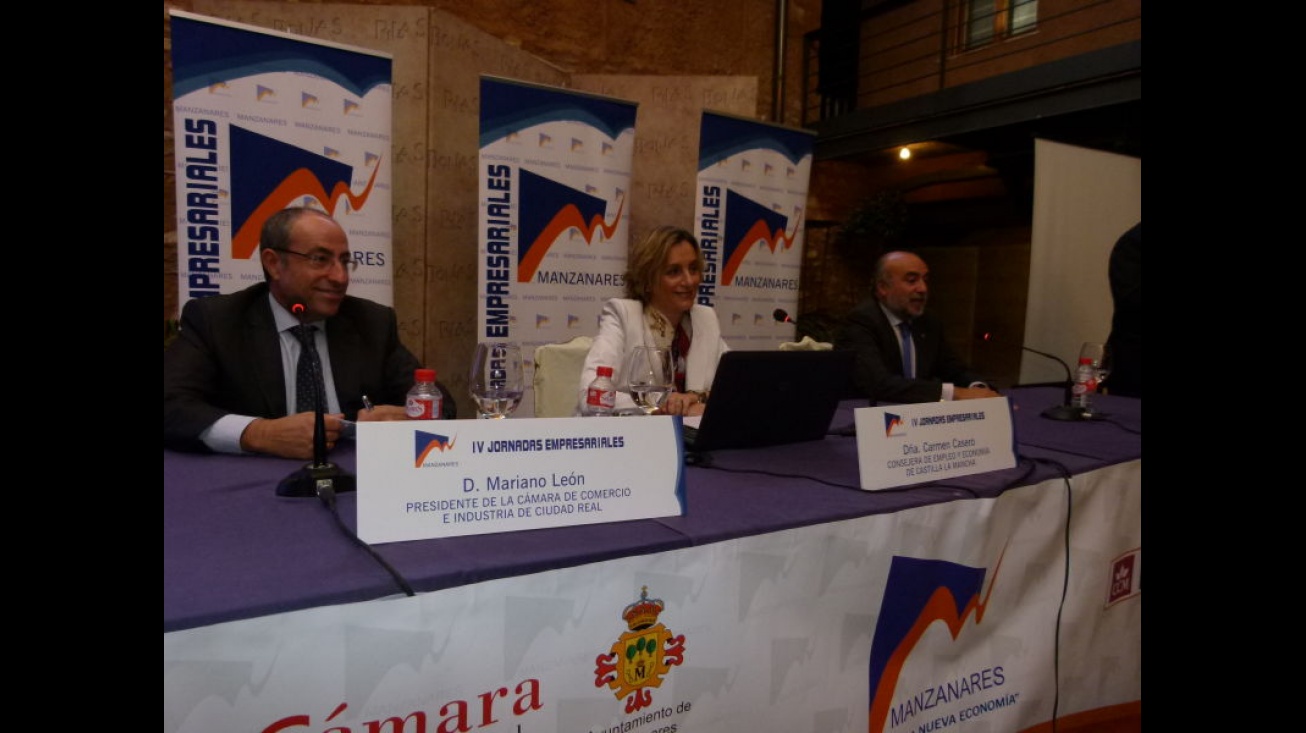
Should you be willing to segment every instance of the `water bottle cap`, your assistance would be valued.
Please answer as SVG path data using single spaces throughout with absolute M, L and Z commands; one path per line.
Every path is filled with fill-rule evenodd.
M 436 379 L 436 371 L 433 369 L 423 368 L 415 369 L 415 380 L 418 382 L 434 382 Z
M 603 377 L 611 377 L 613 373 L 612 367 L 606 366 L 599 366 L 596 371 L 598 376 Z

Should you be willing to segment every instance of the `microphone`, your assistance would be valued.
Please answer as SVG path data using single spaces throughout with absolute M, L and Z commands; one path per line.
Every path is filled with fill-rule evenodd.
M 315 349 L 310 349 L 309 354 L 313 361 L 314 395 L 314 445 L 312 462 L 283 479 L 277 486 L 276 492 L 277 496 L 300 497 L 317 496 L 329 504 L 334 502 L 335 494 L 356 491 L 356 478 L 327 460 L 324 409 L 325 388 L 323 383 L 320 358 Z M 295 301 L 289 310 L 301 320 L 307 309 L 303 303 Z
M 1055 361 L 1062 366 L 1066 376 L 1064 384 L 1064 391 L 1063 404 L 1046 409 L 1042 414 L 1046 418 L 1062 421 L 1073 421 L 1091 419 L 1092 415 L 1081 408 L 1072 405 L 1073 385 L 1074 381 L 1070 368 L 1064 360 L 1052 354 L 1027 347 L 1022 345 L 1022 349 Z
M 778 308 L 773 311 L 773 316 L 776 321 L 782 323 L 793 323 L 796 327 L 797 322 L 792 318 L 789 315 L 784 309 Z

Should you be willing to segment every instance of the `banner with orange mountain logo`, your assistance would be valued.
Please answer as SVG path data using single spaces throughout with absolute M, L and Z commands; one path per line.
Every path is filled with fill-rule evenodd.
M 777 309 L 797 315 L 803 242 L 814 137 L 812 132 L 705 111 L 701 121 L 695 223 L 706 266 L 697 302 L 716 308 L 724 339 L 735 349 L 767 350 L 794 339 L 794 324 L 776 319 Z
M 350 279 L 350 294 L 393 306 L 391 251 L 391 94 L 392 58 L 387 54 L 173 10 L 171 15 L 177 215 L 179 307 L 192 298 L 235 292 L 264 279 L 258 253 L 260 230 L 268 216 L 291 205 L 309 206 L 329 213 L 344 226 L 358 267 Z
M 636 107 L 632 102 L 492 77 L 482 77 L 479 180 L 478 341 L 508 340 L 520 343 L 526 364 L 531 364 L 536 346 L 594 334 L 604 301 L 623 294 L 627 253 Z M 533 391 L 529 389 L 520 414 L 532 413 Z

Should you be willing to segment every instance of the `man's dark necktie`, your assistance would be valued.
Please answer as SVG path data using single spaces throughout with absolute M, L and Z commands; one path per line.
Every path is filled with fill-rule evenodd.
M 677 324 L 675 335 L 672 344 L 673 368 L 675 372 L 675 389 L 679 392 L 684 392 L 686 387 L 686 361 L 691 341 L 683 326 L 683 321 Z
M 898 325 L 901 335 L 901 344 L 903 375 L 908 378 L 914 378 L 914 374 L 912 356 L 912 350 L 911 327 L 908 321 L 901 321 Z
M 297 365 L 296 382 L 296 412 L 314 411 L 316 406 L 315 399 L 315 392 L 322 379 L 319 360 L 316 356 L 316 351 L 314 334 L 318 327 L 301 324 L 290 329 L 300 341 L 301 347 Z M 326 406 L 323 401 L 322 406 L 325 411 Z

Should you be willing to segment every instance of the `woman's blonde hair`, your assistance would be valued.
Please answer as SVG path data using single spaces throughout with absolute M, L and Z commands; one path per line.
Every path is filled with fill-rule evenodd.
M 653 229 L 629 251 L 627 267 L 624 275 L 626 296 L 647 305 L 662 268 L 672 247 L 682 242 L 688 242 L 693 246 L 700 271 L 704 268 L 703 257 L 697 240 L 691 232 L 681 228 L 664 225 Z

